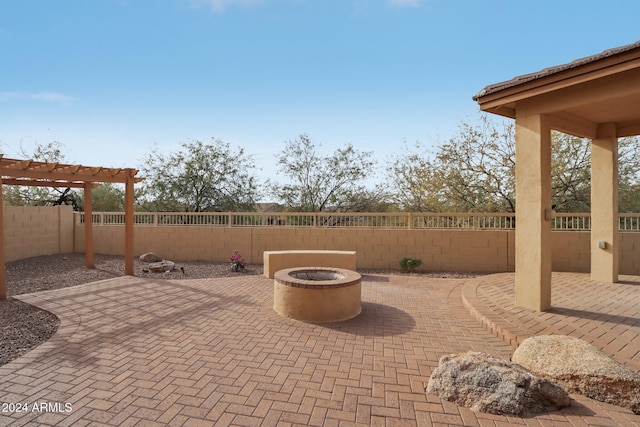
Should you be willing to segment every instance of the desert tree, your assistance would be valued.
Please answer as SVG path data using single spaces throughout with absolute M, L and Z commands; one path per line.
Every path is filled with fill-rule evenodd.
M 515 184 L 515 165 L 517 160 L 526 162 L 526 159 L 517 159 L 515 147 L 515 127 L 512 121 L 493 122 L 483 114 L 477 124 L 464 122 L 459 125 L 458 132 L 445 143 L 437 146 L 430 152 L 417 145 L 417 150 L 408 150 L 394 159 L 387 169 L 388 180 L 391 185 L 396 203 L 406 210 L 423 211 L 494 212 L 515 212 L 516 203 Z M 551 137 L 552 204 L 558 212 L 590 212 L 591 141 L 587 139 L 553 131 Z M 637 212 L 640 207 L 640 138 L 633 137 L 619 139 L 619 203 L 621 212 Z
M 387 178 L 393 190 L 394 200 L 402 209 L 411 211 L 454 212 L 494 211 L 515 211 L 514 171 L 515 163 L 514 155 L 513 128 L 509 126 L 498 126 L 483 117 L 479 124 L 461 123 L 457 134 L 447 142 L 438 146 L 433 153 L 416 143 L 414 150 L 407 148 L 405 152 L 395 157 L 387 169 Z
M 92 189 L 92 208 L 94 212 L 123 212 L 125 209 L 124 198 L 125 200 L 125 191 L 122 184 L 112 183 L 104 183 Z
M 619 152 L 619 212 L 631 212 L 636 213 L 640 212 L 640 136 L 620 138 L 618 150 Z
M 44 206 L 71 205 L 74 210 L 82 210 L 82 202 L 81 191 L 70 188 L 44 187 L 28 186 L 16 186 L 12 185 L 3 187 L 3 200 L 7 205 L 20 206 Z M 58 141 L 54 141 L 46 144 L 36 143 L 34 147 L 30 150 L 21 144 L 18 154 L 21 158 L 44 162 L 59 163 L 69 163 L 64 153 L 66 147 Z
M 450 210 L 447 195 L 443 193 L 444 185 L 437 182 L 442 177 L 427 149 L 418 142 L 411 148 L 405 141 L 401 154 L 396 155 L 386 168 L 386 177 L 389 188 L 389 198 L 396 207 L 403 211 L 424 212 L 437 212 Z
M 286 141 L 284 149 L 276 155 L 279 170 L 288 182 L 282 183 L 271 180 L 267 181 L 267 189 L 286 209 L 301 212 L 347 211 L 367 210 L 382 206 L 379 201 L 379 188 L 373 190 L 366 188 L 365 181 L 373 176 L 375 163 L 370 152 L 359 151 L 350 144 L 335 150 L 330 156 L 319 153 L 319 144 L 314 143 L 308 135 L 302 134 L 294 140 Z
M 140 209 L 148 211 L 220 212 L 225 211 L 253 211 L 258 197 L 257 182 L 253 157 L 246 154 L 242 147 L 234 147 L 219 139 L 212 138 L 210 142 L 192 141 L 182 143 L 179 151 L 164 153 L 156 146 L 146 158 L 140 174 L 144 179 L 136 196 L 137 203 Z

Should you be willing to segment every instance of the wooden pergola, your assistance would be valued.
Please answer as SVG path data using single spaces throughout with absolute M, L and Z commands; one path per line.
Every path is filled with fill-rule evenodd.
M 516 126 L 516 210 L 517 217 L 515 274 L 516 305 L 540 311 L 551 308 L 551 221 L 553 214 L 551 203 L 551 140 L 550 133 L 552 129 L 592 140 L 591 164 L 591 276 L 594 281 L 616 282 L 618 278 L 619 241 L 618 236 L 618 137 L 640 135 L 640 42 L 608 50 L 595 55 L 488 86 L 474 97 L 482 110 L 514 119 Z
M 92 220 L 92 199 L 91 190 L 97 185 L 104 183 L 125 183 L 125 275 L 133 275 L 134 271 L 133 263 L 134 259 L 134 183 L 139 182 L 143 179 L 136 177 L 138 170 L 129 168 L 116 168 L 92 167 L 87 166 L 5 158 L 0 153 L 0 177 L 3 185 L 35 186 L 45 187 L 84 188 L 85 240 L 85 262 L 87 268 L 94 268 L 94 254 Z M 5 300 L 7 296 L 6 285 L 6 275 L 4 239 L 4 228 L 0 226 L 0 300 Z M 4 223 L 4 209 L 0 208 L 0 225 Z M 0 207 L 4 207 L 2 191 L 0 184 Z

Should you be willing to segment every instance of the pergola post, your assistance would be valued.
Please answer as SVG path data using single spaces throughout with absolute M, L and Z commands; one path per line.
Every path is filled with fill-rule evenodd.
M 551 307 L 551 175 L 551 131 L 548 119 L 542 114 L 530 114 L 519 108 L 516 113 L 516 221 L 515 288 L 515 305 L 533 310 L 544 311 Z
M 591 170 L 591 276 L 592 280 L 612 283 L 618 281 L 619 246 L 618 227 L 618 145 L 616 124 L 612 123 L 599 124 L 597 131 L 597 138 L 592 139 L 591 152 L 592 165 Z
M 84 220 L 85 242 L 85 263 L 87 268 L 92 269 L 95 267 L 94 258 L 93 230 L 92 201 L 92 191 L 93 185 L 90 183 L 84 183 Z
M 125 275 L 134 275 L 134 180 L 135 170 L 127 170 L 127 176 L 125 186 Z
M 5 262 L 6 258 L 5 254 L 4 237 L 4 208 L 2 186 L 2 181 L 0 176 L 0 300 L 6 300 L 7 296 L 6 281 L 6 267 Z

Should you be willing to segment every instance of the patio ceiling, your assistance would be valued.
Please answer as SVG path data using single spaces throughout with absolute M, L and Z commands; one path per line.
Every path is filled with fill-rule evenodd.
M 481 110 L 515 119 L 516 109 L 535 110 L 549 118 L 551 128 L 578 136 L 592 139 L 597 138 L 598 125 L 604 123 L 614 123 L 619 137 L 640 135 L 640 62 L 640 41 L 632 44 L 605 51 L 599 54 L 577 60 L 570 63 L 545 69 L 486 87 L 472 98 L 479 104 Z

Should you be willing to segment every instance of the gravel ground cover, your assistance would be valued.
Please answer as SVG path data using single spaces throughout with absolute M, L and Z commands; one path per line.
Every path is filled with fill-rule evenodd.
M 59 289 L 116 277 L 124 276 L 124 261 L 123 256 L 95 255 L 95 269 L 86 269 L 84 254 L 74 253 L 40 256 L 6 263 L 8 299 L 0 302 L 0 366 L 10 362 L 49 339 L 56 331 L 59 325 L 59 319 L 52 314 L 10 297 L 11 296 L 48 290 Z M 231 277 L 244 274 L 263 274 L 263 266 L 249 264 L 243 272 L 231 272 L 230 263 L 216 263 L 200 261 L 176 262 L 178 270 L 165 273 L 154 273 L 143 271 L 148 265 L 136 259 L 134 263 L 135 276 L 163 279 L 191 279 L 215 277 Z M 476 274 L 462 273 L 421 272 L 415 273 L 426 277 L 449 278 L 472 277 Z M 362 274 L 377 274 L 388 275 L 401 273 L 390 270 L 358 270 Z

